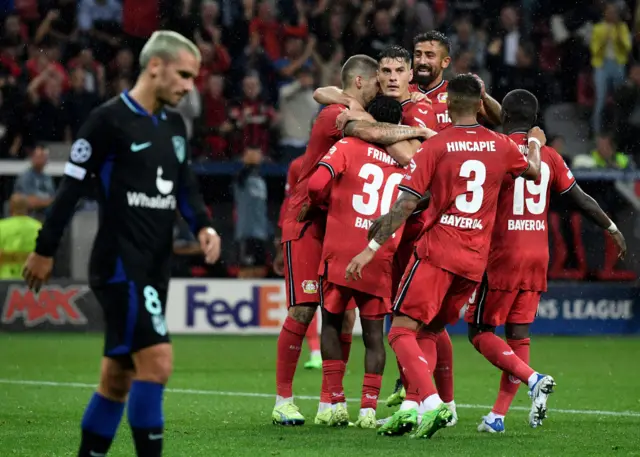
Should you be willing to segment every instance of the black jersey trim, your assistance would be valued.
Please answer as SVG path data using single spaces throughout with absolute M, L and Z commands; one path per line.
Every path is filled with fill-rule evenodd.
M 332 179 L 335 178 L 336 175 L 334 170 L 332 166 L 329 164 L 325 162 L 319 162 L 318 165 L 326 167 L 329 171 L 332 177 Z
M 574 187 L 576 186 L 577 182 L 575 179 L 574 180 L 570 186 L 564 190 L 559 193 L 562 195 L 568 192 Z
M 413 195 L 418 197 L 420 199 L 422 198 L 422 194 L 409 187 L 401 185 L 399 185 L 398 188 L 399 190 L 408 192 L 409 193 Z

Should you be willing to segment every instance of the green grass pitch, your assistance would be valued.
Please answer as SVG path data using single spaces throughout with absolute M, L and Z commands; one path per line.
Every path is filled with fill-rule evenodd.
M 550 413 L 542 429 L 530 429 L 527 423 L 528 397 L 522 387 L 506 422 L 507 432 L 503 435 L 478 434 L 475 427 L 495 399 L 500 374 L 478 354 L 464 338 L 454 337 L 456 398 L 460 420 L 456 427 L 438 432 L 432 440 L 378 437 L 374 432 L 350 428 L 330 429 L 313 425 L 321 374 L 317 371 L 298 370 L 294 383 L 299 405 L 307 420 L 305 427 L 283 428 L 271 424 L 275 378 L 275 337 L 208 336 L 200 337 L 175 336 L 175 370 L 165 399 L 165 455 L 170 457 L 227 456 L 367 456 L 414 455 L 459 456 L 640 456 L 640 338 L 532 338 L 532 359 L 534 368 L 554 376 L 559 386 L 549 402 Z M 79 438 L 79 421 L 97 379 L 102 342 L 100 335 L 24 334 L 0 334 L 0 456 L 50 457 L 75 455 Z M 355 337 L 345 383 L 352 420 L 357 416 L 363 371 L 363 346 Z M 109 456 L 134 456 L 130 432 L 124 419 Z M 389 394 L 396 376 L 396 365 L 390 350 L 381 398 Z M 391 409 L 380 403 L 377 417 L 385 417 Z

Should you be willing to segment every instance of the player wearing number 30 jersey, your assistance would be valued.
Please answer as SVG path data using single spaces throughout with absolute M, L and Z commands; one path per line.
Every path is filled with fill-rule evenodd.
M 353 300 L 359 308 L 365 346 L 365 369 L 360 412 L 356 425 L 362 428 L 376 428 L 376 410 L 385 362 L 385 351 L 383 335 L 384 318 L 390 312 L 391 278 L 392 260 L 399 236 L 385 246 L 359 281 L 346 281 L 345 269 L 352 257 L 366 245 L 370 220 L 387 212 L 398 194 L 398 186 L 403 176 L 403 170 L 384 149 L 356 138 L 350 137 L 337 142 L 320 162 L 309 183 L 309 194 L 313 204 L 319 204 L 329 186 L 330 192 L 326 230 L 319 273 L 321 280 L 323 379 L 331 395 L 331 411 L 326 411 L 328 425 L 347 425 L 348 421 L 343 384 L 345 366 L 338 337 L 349 301 Z M 390 97 L 377 97 L 367 109 L 378 122 L 398 123 L 402 115 L 402 104 Z
M 504 432 L 504 418 L 521 382 L 528 384 L 533 402 L 529 420 L 532 427 L 541 425 L 546 413 L 547 395 L 552 392 L 555 383 L 552 377 L 539 374 L 529 366 L 529 326 L 534 320 L 542 292 L 546 291 L 549 258 L 547 220 L 551 190 L 572 196 L 580 208 L 604 229 L 610 228 L 612 223 L 596 203 L 579 188 L 571 172 L 555 149 L 544 146 L 541 151 L 540 177 L 535 181 L 526 182 L 521 178 L 505 177 L 499 195 L 498 212 L 491 242 L 486 278 L 466 309 L 465 319 L 469 324 L 469 339 L 478 351 L 503 372 L 498 397 L 491 411 L 478 426 L 479 432 Z M 526 131 L 535 123 L 538 104 L 536 97 L 526 90 L 513 90 L 503 100 L 503 126 L 523 152 L 526 148 Z M 613 224 L 612 235 L 623 253 L 624 240 Z M 505 325 L 506 342 L 494 334 L 495 326 Z
M 490 239 L 494 223 L 500 186 L 506 173 L 531 179 L 539 177 L 540 162 L 539 147 L 545 136 L 539 129 L 531 132 L 528 160 L 520 151 L 517 145 L 505 135 L 495 133 L 476 124 L 476 117 L 481 105 L 481 84 L 474 75 L 458 75 L 449 83 L 447 100 L 449 112 L 454 125 L 423 143 L 423 151 L 415 155 L 416 169 L 405 175 L 400 187 L 403 192 L 388 214 L 383 217 L 378 230 L 367 249 L 354 258 L 347 268 L 347 275 L 358 276 L 364 266 L 371 261 L 379 247 L 384 244 L 411 214 L 426 191 L 431 191 L 432 197 L 423 231 L 417 242 L 414 257 L 407 267 L 394 302 L 394 315 L 389 341 L 406 376 L 409 394 L 415 392 L 414 401 L 407 401 L 378 432 L 382 434 L 401 434 L 417 426 L 419 413 L 423 416 L 413 436 L 429 438 L 453 416 L 439 396 L 431 378 L 436 362 L 435 340 L 445 325 L 452 322 L 477 287 L 486 268 Z M 421 333 L 432 335 L 432 348 L 417 345 L 417 330 L 422 325 Z

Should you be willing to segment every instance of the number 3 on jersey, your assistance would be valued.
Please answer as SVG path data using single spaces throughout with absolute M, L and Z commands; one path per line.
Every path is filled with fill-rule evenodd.
M 486 167 L 480 160 L 468 160 L 462 163 L 459 174 L 460 177 L 469 178 L 467 182 L 467 189 L 466 193 L 457 196 L 455 202 L 456 208 L 461 212 L 469 214 L 473 214 L 479 211 L 482 205 L 484 193 L 483 185 L 486 179 Z M 471 193 L 470 200 L 468 194 Z
M 354 210 L 360 214 L 366 216 L 374 215 L 379 205 L 380 215 L 388 214 L 390 207 L 398 193 L 397 188 L 403 177 L 402 173 L 394 173 L 389 176 L 385 182 L 384 172 L 380 166 L 371 163 L 367 163 L 362 166 L 358 175 L 366 181 L 363 187 L 363 191 L 365 195 L 354 195 L 352 199 L 352 205 Z M 384 188 L 381 199 L 379 193 L 384 184 Z
M 540 184 L 533 181 L 526 181 L 527 192 L 532 196 L 539 196 L 537 203 L 534 198 L 525 198 L 525 179 L 520 177 L 515 180 L 514 187 L 513 210 L 513 215 L 524 215 L 524 208 L 526 203 L 527 211 L 533 215 L 539 215 L 544 213 L 547 201 L 547 190 L 550 178 L 550 168 L 545 162 L 541 162 L 540 173 Z

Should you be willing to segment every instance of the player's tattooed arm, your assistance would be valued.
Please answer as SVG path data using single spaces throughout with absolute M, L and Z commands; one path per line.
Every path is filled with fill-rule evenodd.
M 483 108 L 480 113 L 490 122 L 494 125 L 501 125 L 502 122 L 501 117 L 501 104 L 487 93 L 485 93 L 482 99 L 483 103 Z
M 419 140 L 414 139 L 412 140 L 407 140 L 390 145 L 386 147 L 387 153 L 402 166 L 407 166 L 411 161 L 419 148 L 421 144 Z
M 601 228 L 608 231 L 612 237 L 618 248 L 619 254 L 619 258 L 624 258 L 627 250 L 626 241 L 623 235 L 594 199 L 582 190 L 576 182 L 566 194 L 570 197 L 579 209 L 582 214 Z
M 353 136 L 368 142 L 386 146 L 406 140 L 424 138 L 429 135 L 428 129 L 424 128 L 404 126 L 378 122 L 356 121 L 351 121 L 344 127 L 344 136 Z
M 380 245 L 384 244 L 388 239 L 406 220 L 416 209 L 419 201 L 418 197 L 408 192 L 402 192 L 388 213 L 382 217 L 379 228 L 376 234 L 373 238 Z
M 385 216 L 383 215 L 373 221 L 371 226 L 368 231 L 368 240 L 373 240 L 379 230 L 381 226 L 382 221 Z M 427 191 L 423 197 L 418 201 L 416 206 L 415 211 L 422 211 L 427 209 L 430 201 L 431 195 L 430 191 Z

